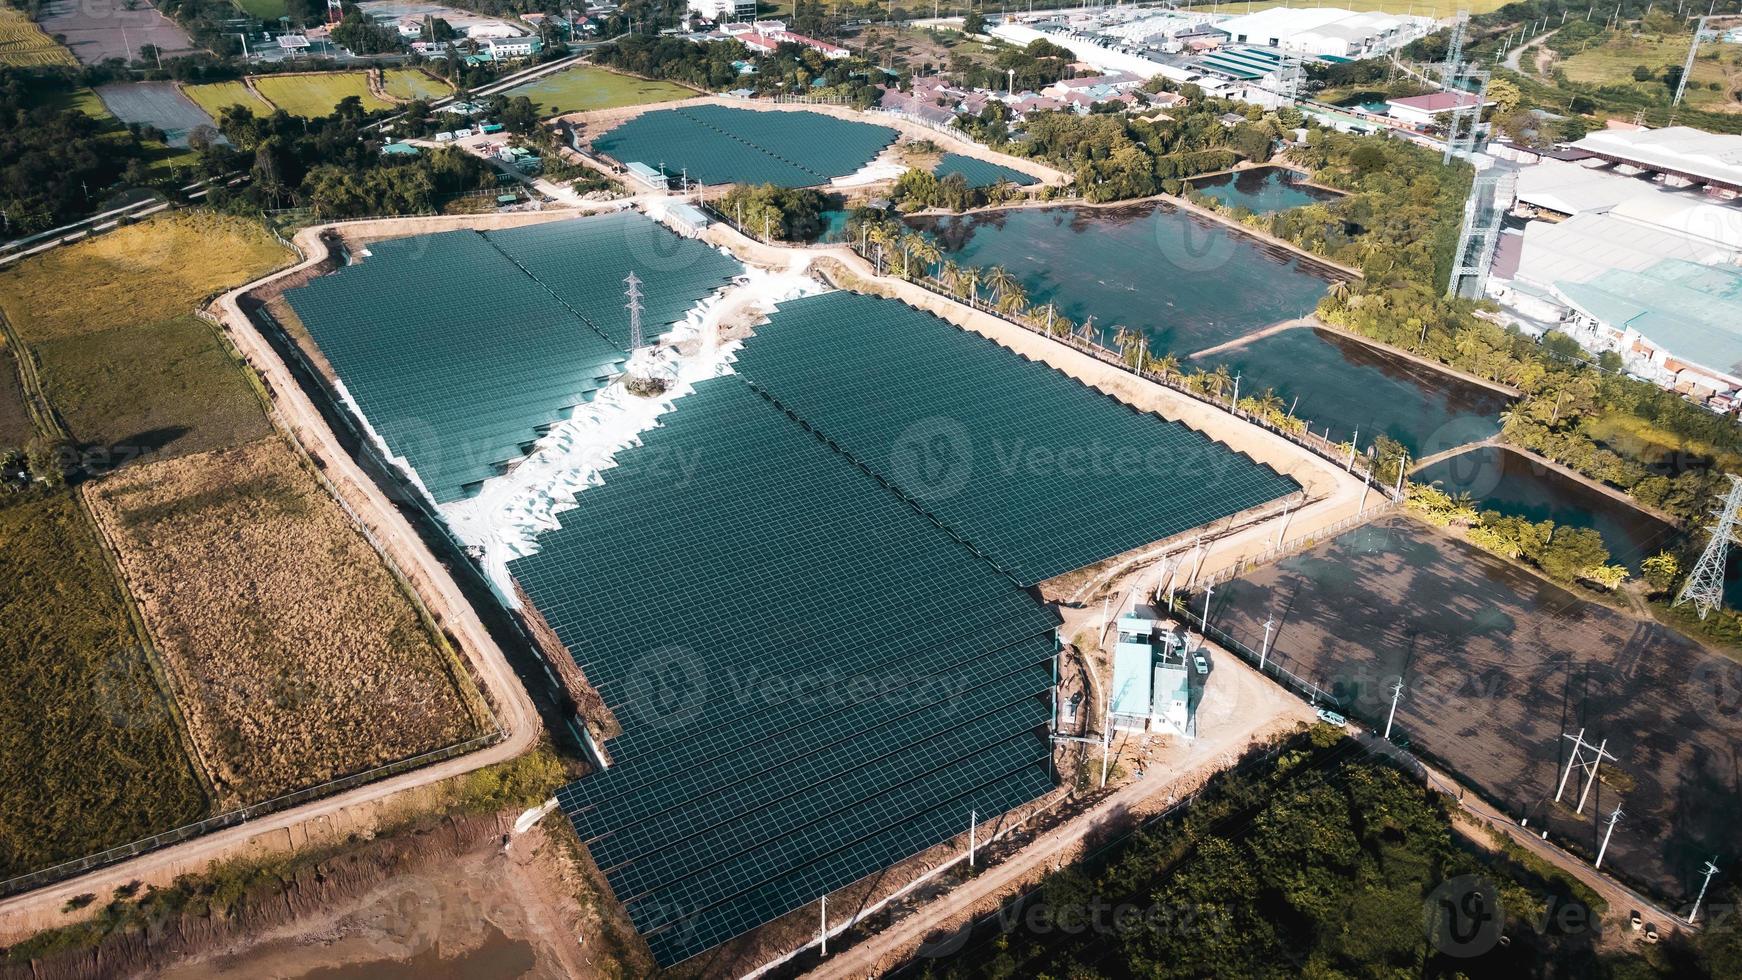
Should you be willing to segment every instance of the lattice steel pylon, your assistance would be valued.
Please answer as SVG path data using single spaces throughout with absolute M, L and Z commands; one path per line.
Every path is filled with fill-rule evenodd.
M 643 343 L 641 316 L 643 310 L 642 297 L 640 290 L 641 281 L 632 270 L 624 281 L 626 286 L 625 295 L 627 300 L 625 307 L 630 315 L 628 348 L 632 352 L 640 348 Z
M 1742 477 L 1726 474 L 1731 483 L 1730 491 L 1724 496 L 1722 509 L 1714 512 L 1719 519 L 1712 527 L 1709 541 L 1697 564 L 1684 583 L 1673 604 L 1677 606 L 1692 601 L 1702 621 L 1712 609 L 1722 605 L 1724 578 L 1728 548 L 1735 539 L 1739 510 L 1742 510 Z

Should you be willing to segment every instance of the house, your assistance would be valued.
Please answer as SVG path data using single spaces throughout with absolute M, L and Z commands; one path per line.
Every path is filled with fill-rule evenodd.
M 486 55 L 492 63 L 532 57 L 542 51 L 542 38 L 525 34 L 504 38 L 488 38 L 482 41 L 479 48 L 480 54 Z
M 1438 126 L 1437 118 L 1442 114 L 1475 107 L 1479 97 L 1474 94 L 1454 91 L 1442 91 L 1423 95 L 1387 100 L 1387 115 L 1404 123 L 1421 128 Z
M 1190 683 L 1185 636 L 1176 634 L 1171 623 L 1164 626 L 1145 616 L 1127 613 L 1116 621 L 1117 637 L 1113 653 L 1113 669 L 1108 711 L 1112 727 L 1119 731 L 1171 734 L 1189 738 L 1195 737 L 1195 726 L 1191 713 Z

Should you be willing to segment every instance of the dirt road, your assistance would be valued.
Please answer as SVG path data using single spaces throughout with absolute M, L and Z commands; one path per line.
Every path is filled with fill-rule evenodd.
M 929 935 L 963 927 L 973 918 L 986 914 L 1058 866 L 1079 859 L 1086 839 L 1115 815 L 1144 816 L 1164 809 L 1237 760 L 1248 747 L 1314 718 L 1309 708 L 1231 654 L 1212 652 L 1212 671 L 1199 712 L 1199 738 L 1190 744 L 1173 741 L 1138 760 L 1136 745 L 1121 746 L 1120 767 L 1140 770 L 1142 775 L 1109 794 L 1099 804 L 1028 844 L 1005 861 L 982 872 L 901 921 L 823 963 L 809 975 L 818 978 L 870 977 L 879 975 L 915 955 Z

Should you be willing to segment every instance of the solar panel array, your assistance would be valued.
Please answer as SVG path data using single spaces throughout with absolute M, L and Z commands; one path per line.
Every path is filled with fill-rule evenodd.
M 966 179 L 968 186 L 976 188 L 990 186 L 1004 180 L 1019 186 L 1027 186 L 1038 183 L 1038 178 L 1019 170 L 971 157 L 954 153 L 944 153 L 933 172 L 940 179 L 955 174 L 960 174 Z
M 781 406 L 891 485 L 1023 584 L 1033 584 L 1298 491 L 1298 483 L 1184 425 L 1133 409 L 1048 366 L 1017 356 L 988 339 L 897 302 L 842 291 L 785 303 L 740 353 L 736 370 Z
M 621 349 L 628 346 L 629 319 L 625 304 L 623 279 L 632 267 L 642 281 L 644 330 L 678 321 L 698 300 L 742 271 L 741 265 L 719 251 L 683 237 L 636 212 L 624 211 L 580 220 L 544 223 L 485 233 L 487 238 L 565 303 L 573 307 Z
M 391 451 L 408 462 L 438 504 L 462 498 L 523 453 L 542 431 L 587 400 L 621 368 L 626 335 L 622 280 L 632 268 L 647 281 L 647 325 L 664 325 L 722 283 L 738 268 L 705 245 L 678 237 L 641 215 L 622 214 L 549 223 L 511 232 L 454 231 L 373 243 L 369 257 L 284 294 L 362 412 Z
M 1054 614 L 924 515 L 734 375 L 703 382 L 598 486 L 585 491 L 533 555 L 513 561 L 510 569 L 623 724 L 610 746 L 614 766 L 561 789 L 558 799 L 661 964 L 676 963 L 965 830 L 971 813 L 1000 814 L 1052 788 L 1047 722 Z
M 675 176 L 685 172 L 691 181 L 706 184 L 740 183 L 800 187 L 818 185 L 859 170 L 897 138 L 895 129 L 805 111 L 758 111 L 711 105 L 649 111 L 592 140 L 593 149 L 623 162 L 641 162 Z

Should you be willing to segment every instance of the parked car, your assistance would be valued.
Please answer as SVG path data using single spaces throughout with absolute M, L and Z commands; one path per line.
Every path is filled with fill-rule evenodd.
M 1196 671 L 1199 675 L 1207 675 L 1209 668 L 1207 660 L 1202 653 L 1194 655 L 1193 660 Z
M 1344 716 L 1328 709 L 1321 708 L 1317 710 L 1317 716 L 1326 723 L 1340 727 L 1346 726 L 1347 720 Z

